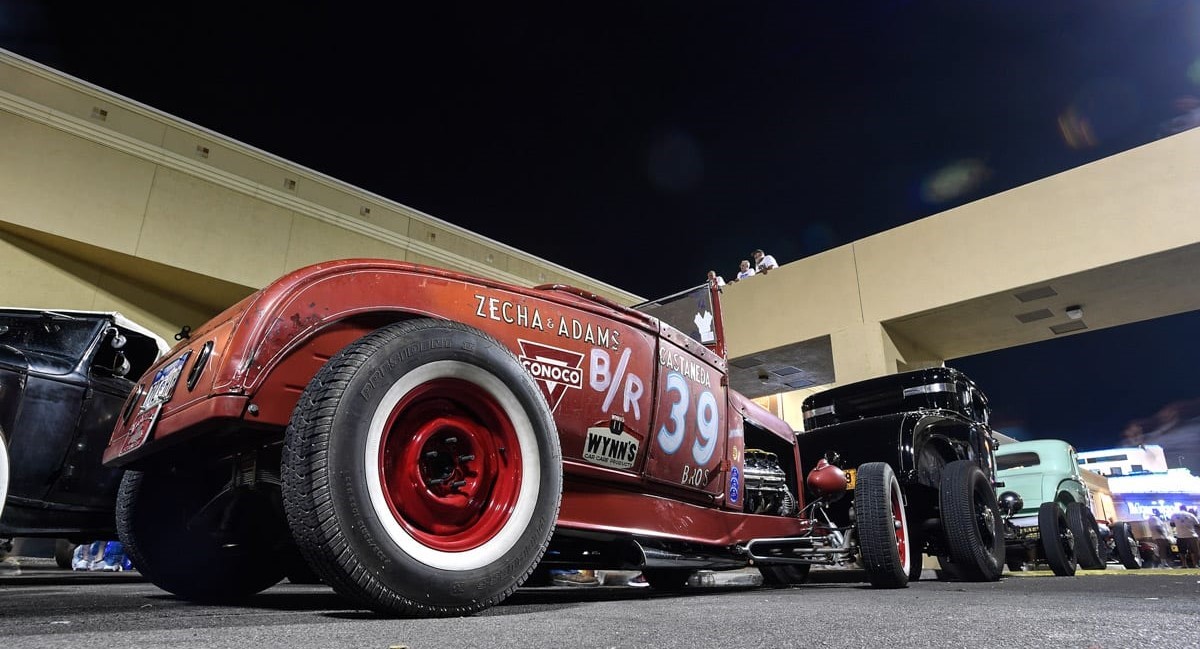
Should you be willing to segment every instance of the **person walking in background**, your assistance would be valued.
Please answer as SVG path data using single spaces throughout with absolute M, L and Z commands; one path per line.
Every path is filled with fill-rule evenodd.
M 755 275 L 755 270 L 750 266 L 750 262 L 747 260 L 741 260 L 739 267 L 739 271 L 735 281 L 741 280 Z
M 1158 549 L 1161 565 L 1170 568 L 1171 548 L 1171 542 L 1167 535 L 1167 527 L 1162 517 L 1160 510 L 1155 508 L 1146 520 L 1152 540 Z
M 778 268 L 778 264 L 772 255 L 766 255 L 762 249 L 756 249 L 752 254 L 755 265 L 755 272 L 758 274 L 766 274 L 769 270 Z
M 1174 529 L 1180 556 L 1181 567 L 1190 567 L 1195 568 L 1200 567 L 1200 521 L 1193 514 L 1182 508 L 1170 517 L 1170 524 Z

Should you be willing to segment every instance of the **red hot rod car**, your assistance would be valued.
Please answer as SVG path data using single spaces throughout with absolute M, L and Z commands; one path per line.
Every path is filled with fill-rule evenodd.
M 834 527 L 821 507 L 848 492 L 846 474 L 821 460 L 803 484 L 795 434 L 787 424 L 729 388 L 718 291 L 704 286 L 631 309 L 563 284 L 524 288 L 396 261 L 358 259 L 317 264 L 288 274 L 198 328 L 143 376 L 121 413 L 103 459 L 108 466 L 126 468 L 118 500 L 118 532 L 136 566 L 155 584 L 182 597 L 203 600 L 238 598 L 270 587 L 297 565 L 307 566 L 341 594 L 378 612 L 407 615 L 462 615 L 499 603 L 541 566 L 640 569 L 655 589 L 679 589 L 694 570 L 759 566 L 768 584 L 803 582 L 811 564 L 861 562 L 876 586 L 903 587 L 913 558 L 897 478 L 884 462 L 858 466 L 854 527 Z

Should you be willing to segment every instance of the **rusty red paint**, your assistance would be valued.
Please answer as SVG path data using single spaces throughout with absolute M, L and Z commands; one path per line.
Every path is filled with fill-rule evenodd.
M 281 434 L 302 391 L 326 360 L 349 343 L 387 323 L 409 318 L 439 318 L 468 324 L 492 336 L 516 355 L 542 392 L 557 424 L 567 479 L 559 525 L 582 529 L 635 528 L 648 534 L 724 545 L 757 536 L 789 536 L 808 528 L 802 519 L 745 515 L 729 478 L 744 470 L 743 422 L 748 419 L 786 444 L 794 444 L 793 431 L 783 422 L 727 387 L 724 335 L 716 291 L 712 296 L 716 341 L 707 346 L 649 316 L 575 288 L 560 285 L 526 288 L 398 261 L 354 259 L 314 265 L 292 272 L 238 303 L 198 330 L 146 375 L 211 339 L 215 345 L 207 367 L 193 393 L 178 386 L 143 440 L 127 445 L 132 421 L 118 425 L 103 459 L 111 466 L 136 466 L 174 438 L 194 438 L 214 429 L 237 430 L 239 422 Z M 439 548 L 471 547 L 485 539 L 489 524 L 462 535 L 440 521 L 503 515 L 471 510 L 428 489 L 405 484 L 381 457 L 381 468 L 391 497 L 427 500 L 426 514 L 405 522 Z M 606 428 L 619 420 L 625 445 L 607 466 L 585 458 L 591 429 Z M 424 428 L 404 428 L 386 452 L 402 455 L 414 452 L 408 445 Z M 468 423 L 443 420 L 441 424 L 471 433 Z M 512 486 L 498 485 L 501 501 Z

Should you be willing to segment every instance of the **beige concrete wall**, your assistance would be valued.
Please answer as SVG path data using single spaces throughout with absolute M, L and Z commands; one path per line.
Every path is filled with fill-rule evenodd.
M 257 287 L 298 266 L 333 258 L 376 256 L 424 263 L 523 285 L 553 281 L 576 285 L 629 305 L 643 298 L 269 154 L 0 50 L 0 231 L 8 224 L 204 275 L 234 284 Z M 12 274 L 35 274 L 41 263 L 0 258 L 0 271 Z M 10 302 L 19 296 L 0 285 L 0 300 Z
M 195 327 L 212 316 L 212 308 L 188 303 L 171 294 L 149 289 L 143 284 L 115 274 L 106 268 L 64 255 L 52 249 L 0 231 L 0 254 L 5 272 L 2 305 L 29 308 L 118 311 L 174 343 L 172 337 L 184 323 Z
M 941 359 L 886 329 L 878 322 L 864 318 L 859 291 L 858 255 L 854 245 L 846 245 L 784 266 L 765 275 L 758 275 L 728 286 L 723 293 L 722 303 L 725 326 L 730 338 L 729 355 L 734 358 L 829 334 L 833 349 L 833 363 L 837 383 L 845 383 L 895 372 L 900 365 L 919 366 L 941 363 Z
M 0 220 L 87 242 L 116 251 L 132 254 L 136 249 L 144 212 L 157 166 L 153 163 L 0 110 Z
M 1066 301 L 1088 294 L 1097 301 L 1087 309 L 1092 327 L 1114 326 L 1158 315 L 1146 301 L 1177 306 L 1171 313 L 1196 307 L 1177 283 L 1197 270 L 1184 252 L 1200 243 L 1200 187 L 1195 180 L 1200 164 L 1200 129 L 1196 129 L 785 265 L 766 276 L 756 276 L 726 288 L 723 305 L 731 358 L 747 356 L 825 334 L 831 335 L 837 384 L 899 371 L 943 364 L 947 359 L 900 333 L 897 320 L 945 312 L 972 319 L 969 330 L 939 332 L 961 336 L 952 347 L 961 355 L 1041 340 L 1053 335 L 1043 326 L 1022 329 L 1014 314 L 1048 306 L 1058 319 Z M 1012 295 L 1015 290 L 1052 281 L 1067 295 L 1023 307 Z M 1129 289 L 1101 291 L 1115 283 L 1129 284 Z
M 762 350 L 838 332 L 863 323 L 853 246 L 846 245 L 784 266 L 765 275 L 759 275 L 728 285 L 723 291 L 722 310 L 725 327 L 730 334 L 729 355 L 734 358 Z
M 864 320 L 879 322 L 965 300 L 1172 249 L 1200 240 L 1200 187 L 1195 180 L 1200 169 L 1200 132 L 1198 128 L 863 239 L 855 243 Z

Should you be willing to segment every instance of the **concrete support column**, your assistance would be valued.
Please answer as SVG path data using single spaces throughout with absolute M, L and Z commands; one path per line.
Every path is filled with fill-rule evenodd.
M 896 356 L 895 347 L 887 337 L 884 328 L 877 322 L 853 323 L 831 334 L 835 379 L 836 385 L 845 384 L 896 372 L 893 360 Z

